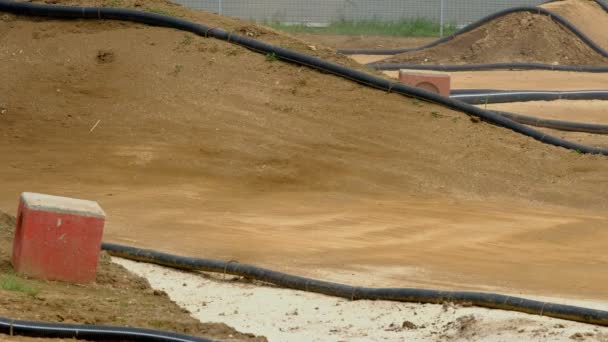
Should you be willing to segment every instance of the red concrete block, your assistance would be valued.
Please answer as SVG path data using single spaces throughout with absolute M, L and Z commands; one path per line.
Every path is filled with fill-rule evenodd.
M 450 95 L 450 76 L 444 73 L 432 71 L 419 71 L 403 69 L 399 71 L 399 79 L 402 83 L 436 93 L 446 97 Z
M 77 283 L 87 283 L 95 280 L 105 218 L 105 214 L 96 202 L 34 193 L 22 193 L 19 206 L 13 248 L 12 263 L 17 272 L 43 279 L 67 281 Z

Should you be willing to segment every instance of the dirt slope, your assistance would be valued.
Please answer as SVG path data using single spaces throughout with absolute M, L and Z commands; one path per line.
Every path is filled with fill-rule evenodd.
M 38 191 L 99 200 L 110 216 L 105 239 L 192 255 L 231 259 L 270 266 L 333 279 L 347 268 L 375 276 L 355 278 L 385 285 L 390 282 L 473 289 L 480 284 L 563 293 L 605 295 L 607 277 L 600 263 L 589 263 L 587 257 L 605 258 L 603 223 L 608 202 L 608 163 L 604 157 L 583 155 L 546 145 L 437 106 L 366 88 L 338 78 L 281 62 L 229 44 L 168 29 L 116 22 L 42 21 L 4 15 L 0 25 L 0 107 L 0 161 L 1 207 L 12 211 L 19 191 Z M 259 37 L 306 48 L 306 44 L 272 33 Z M 201 13 L 211 26 L 236 21 Z M 584 239 L 570 240 L 579 226 L 585 229 Z
M 502 165 L 510 165 L 513 173 L 538 174 L 529 164 L 529 158 L 537 158 L 544 151 L 551 151 L 556 168 L 567 166 L 574 157 L 571 152 L 553 148 L 493 126 L 472 123 L 463 115 L 416 101 L 366 88 L 338 78 L 276 61 L 229 44 L 172 30 L 113 22 L 86 22 L 34 21 L 12 18 L 1 23 L 3 36 L 1 49 L 5 114 L 1 116 L 4 139 L 21 142 L 20 146 L 46 146 L 68 144 L 75 147 L 68 152 L 79 162 L 73 167 L 87 169 L 95 164 L 164 174 L 169 171 L 240 183 L 248 186 L 311 189 L 355 189 L 362 191 L 406 189 L 429 193 L 467 189 L 474 193 L 503 192 L 515 194 L 509 182 L 522 182 L 518 177 L 507 177 L 496 183 L 496 177 L 506 176 Z M 88 155 L 93 145 L 103 145 L 104 153 L 82 159 L 79 154 Z M 512 153 L 512 158 L 496 155 L 495 150 Z M 544 176 L 530 182 L 552 184 Z M 471 180 L 473 168 L 480 177 Z M 524 192 L 533 194 L 535 186 Z M 68 163 L 64 158 L 53 163 Z M 99 126 L 89 132 L 99 119 Z
M 608 13 L 594 1 L 580 0 L 563 0 L 541 5 L 541 7 L 548 9 L 562 16 L 574 25 L 589 37 L 596 43 L 605 49 L 608 49 L 608 19 Z
M 608 63 L 608 59 L 601 56 L 572 33 L 546 16 L 529 13 L 513 13 L 496 19 L 476 29 L 458 36 L 451 40 L 434 47 L 414 52 L 400 54 L 387 58 L 384 62 L 422 64 L 462 64 L 485 63 L 530 62 L 567 65 L 603 65 Z

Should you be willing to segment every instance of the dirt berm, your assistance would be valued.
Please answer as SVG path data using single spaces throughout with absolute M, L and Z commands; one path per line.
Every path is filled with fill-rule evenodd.
M 571 65 L 608 65 L 608 59 L 600 55 L 570 31 L 547 16 L 525 12 L 516 12 L 493 20 L 469 32 L 457 36 L 453 39 L 428 49 L 395 55 L 381 62 L 417 64 L 469 64 L 531 62 L 548 64 Z M 602 16 L 608 18 L 608 15 L 599 8 Z
M 592 212 L 564 222 L 604 215 L 608 202 L 608 160 L 547 145 L 432 104 L 376 90 L 249 51 L 230 44 L 170 29 L 118 22 L 43 20 L 2 15 L 0 23 L 0 107 L 0 187 L 0 206 L 12 213 L 20 191 L 35 191 L 98 200 L 109 215 L 105 240 L 212 258 L 231 259 L 268 266 L 290 267 L 299 274 L 321 269 L 330 262 L 345 268 L 349 263 L 387 265 L 419 262 L 426 267 L 446 267 L 475 284 L 510 278 L 513 288 L 561 286 L 555 291 L 579 291 L 569 281 L 587 278 L 594 294 L 604 291 L 605 272 L 589 272 L 597 264 L 583 264 L 563 251 L 543 246 L 528 247 L 519 241 L 538 242 L 534 233 L 518 237 L 517 244 L 526 250 L 515 253 L 482 240 L 466 240 L 487 231 L 501 239 L 516 229 L 549 227 L 532 222 L 534 213 L 516 215 L 517 210 L 543 207 L 547 224 L 555 224 L 553 205 Z M 273 43 L 348 62 L 321 47 L 311 48 L 295 39 L 243 22 L 189 10 L 157 1 L 141 1 L 139 7 L 194 19 L 209 25 L 231 28 Z M 544 271 L 548 262 L 581 274 L 555 279 L 566 271 L 531 280 L 539 271 L 529 260 L 537 260 Z M 578 240 L 587 254 L 599 255 L 605 251 L 596 244 L 602 232 L 599 228 L 584 241 Z M 397 272 L 397 276 L 419 280 L 430 279 L 430 274 Z M 481 218 L 479 232 L 455 233 L 454 229 L 473 229 L 469 221 Z M 508 198 L 491 208 L 469 204 L 481 200 L 485 204 Z M 437 272 L 449 288 L 452 273 Z M 442 209 L 450 224 L 435 223 Z M 506 252 L 514 266 L 504 272 Z M 446 228 L 445 235 L 436 238 L 430 232 Z M 501 221 L 520 226 L 501 229 Z M 376 280 L 387 286 L 380 271 Z M 135 6 L 135 2 L 121 1 L 124 6 Z M 413 217 L 418 213 L 425 213 L 417 222 Z
M 562 1 L 557 1 L 541 5 L 540 7 L 553 11 L 566 19 L 595 42 L 606 50 L 608 50 L 608 20 L 608 14 L 596 1 L 580 0 L 564 0 Z

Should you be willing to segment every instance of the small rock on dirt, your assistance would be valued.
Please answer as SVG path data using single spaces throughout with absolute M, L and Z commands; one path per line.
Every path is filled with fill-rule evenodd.
M 402 324 L 402 329 L 408 329 L 406 330 L 416 329 L 418 328 L 415 324 L 409 321 L 404 321 Z
M 115 59 L 115 55 L 113 51 L 107 50 L 99 50 L 97 54 L 97 61 L 100 63 L 110 63 L 114 61 Z
M 570 339 L 579 340 L 583 340 L 584 338 L 583 334 L 579 332 L 576 333 L 570 336 Z

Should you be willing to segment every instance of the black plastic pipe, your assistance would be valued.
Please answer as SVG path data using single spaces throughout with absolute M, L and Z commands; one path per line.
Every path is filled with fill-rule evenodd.
M 577 151 L 581 153 L 588 153 L 608 155 L 608 149 L 599 148 L 580 144 L 549 135 L 513 121 L 495 113 L 421 89 L 412 87 L 383 78 L 291 50 L 278 47 L 244 36 L 225 31 L 219 28 L 211 27 L 168 16 L 128 9 L 114 8 L 78 7 L 40 4 L 5 0 L 0 0 L 0 11 L 23 15 L 56 17 L 60 18 L 87 19 L 107 19 L 137 22 L 152 25 L 169 27 L 184 31 L 191 32 L 204 37 L 211 37 L 238 45 L 263 54 L 271 54 L 277 58 L 325 72 L 333 74 L 370 87 L 410 97 L 414 97 L 438 104 L 471 115 L 476 116 L 486 121 L 509 129 L 545 143 Z
M 458 90 L 452 90 L 450 97 L 470 104 L 481 104 L 504 103 L 517 102 L 540 101 L 569 100 L 608 100 L 608 90 L 591 90 L 569 91 L 528 90 L 495 90 L 473 89 L 462 89 Z
M 546 9 L 539 7 L 523 6 L 506 9 L 489 15 L 457 31 L 451 35 L 444 37 L 422 46 L 414 48 L 390 49 L 339 49 L 338 52 L 344 54 L 384 55 L 392 55 L 409 52 L 418 51 L 432 47 L 451 40 L 460 35 L 471 31 L 493 20 L 513 13 L 522 12 L 529 12 L 535 14 L 544 15 L 548 16 L 556 22 L 560 24 L 577 36 L 585 43 L 594 50 L 603 56 L 608 58 L 608 52 L 592 40 L 585 34 L 564 18 L 558 14 Z M 604 9 L 604 5 L 600 2 L 598 2 Z
M 608 134 L 608 125 L 576 122 L 551 119 L 546 119 L 514 113 L 501 111 L 493 111 L 496 113 L 517 122 L 528 125 L 564 131 L 575 132 L 582 132 L 596 134 Z
M 140 341 L 163 342 L 210 342 L 213 340 L 180 334 L 148 329 L 121 327 L 55 323 L 49 323 L 19 320 L 0 317 L 0 333 L 13 336 L 41 337 L 50 338 L 79 339 L 94 341 Z
M 497 63 L 477 64 L 455 65 L 408 64 L 396 63 L 386 63 L 374 62 L 365 65 L 376 70 L 388 71 L 392 71 L 404 69 L 417 70 L 431 70 L 449 72 L 472 71 L 497 70 L 539 70 L 562 71 L 577 72 L 604 73 L 608 73 L 608 66 L 588 66 L 566 65 L 557 65 L 537 63 Z
M 355 300 L 381 300 L 405 302 L 441 304 L 447 302 L 473 305 L 487 308 L 514 311 L 604 326 L 608 326 L 608 311 L 538 301 L 498 294 L 466 291 L 444 291 L 408 288 L 378 288 L 358 287 L 292 275 L 246 264 L 180 256 L 144 249 L 108 243 L 103 243 L 101 248 L 114 256 L 142 262 L 151 263 L 179 269 L 221 273 L 240 276 L 276 285 L 281 287 L 316 293 Z

